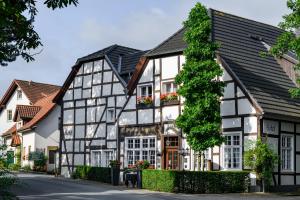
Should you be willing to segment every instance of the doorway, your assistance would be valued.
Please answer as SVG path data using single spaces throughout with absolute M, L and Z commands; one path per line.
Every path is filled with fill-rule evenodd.
M 178 137 L 166 137 L 164 140 L 165 153 L 164 158 L 165 156 L 165 164 L 164 162 L 165 169 L 172 170 L 178 170 L 179 168 L 179 159 L 178 148 L 179 144 L 178 143 Z

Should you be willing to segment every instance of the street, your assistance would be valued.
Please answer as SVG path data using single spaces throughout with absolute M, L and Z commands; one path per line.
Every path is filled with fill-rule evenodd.
M 35 174 L 18 174 L 20 181 L 20 185 L 13 189 L 13 191 L 19 198 L 28 200 L 31 199 L 46 200 L 61 199 L 82 199 L 93 200 L 97 199 L 110 200 L 141 200 L 139 199 L 148 200 L 199 200 L 218 199 L 222 200 L 241 199 L 249 200 L 260 199 L 266 200 L 271 199 L 286 199 L 284 200 L 300 199 L 296 196 L 285 197 L 276 195 L 262 194 L 220 194 L 198 195 L 175 194 L 155 192 L 144 190 L 128 189 L 122 186 L 115 187 L 110 185 L 88 181 L 67 179 L 61 178 L 56 178 L 52 176 Z

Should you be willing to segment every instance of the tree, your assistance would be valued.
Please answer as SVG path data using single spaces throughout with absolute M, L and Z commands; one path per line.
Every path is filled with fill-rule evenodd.
M 34 29 L 34 21 L 37 14 L 36 1 L 34 0 L 0 0 L 0 66 L 7 66 L 9 62 L 15 61 L 17 57 L 21 56 L 25 60 L 28 62 L 34 60 L 34 54 L 31 54 L 30 51 L 36 49 L 42 45 L 40 38 L 38 34 Z M 46 4 L 48 8 L 54 9 L 67 7 L 67 6 L 72 4 L 76 6 L 78 4 L 78 0 L 47 0 L 43 3 Z
M 276 153 L 270 148 L 268 144 L 262 141 L 259 137 L 254 146 L 244 153 L 244 162 L 246 167 L 250 167 L 253 171 L 254 170 L 257 176 L 257 179 L 262 181 L 263 183 L 263 189 L 265 192 L 265 183 L 268 188 L 271 184 L 272 178 L 272 174 L 275 166 L 278 162 L 278 157 Z
M 221 76 L 223 72 L 219 65 L 215 61 L 218 44 L 210 40 L 211 31 L 212 27 L 210 18 L 207 9 L 198 2 L 191 11 L 187 20 L 184 23 L 185 31 L 184 39 L 188 45 L 184 52 L 186 59 L 183 69 L 176 77 L 176 82 L 180 87 L 178 93 L 185 98 L 183 112 L 176 120 L 176 125 L 186 134 L 188 142 L 192 149 L 199 152 L 202 152 L 207 149 L 214 146 L 219 145 L 223 142 L 223 138 L 220 133 L 221 122 L 220 109 L 220 98 L 223 93 L 224 83 L 220 81 L 216 78 Z
M 270 49 L 270 53 L 278 58 L 289 51 L 290 51 L 296 54 L 298 61 L 300 57 L 300 38 L 294 32 L 299 31 L 300 27 L 300 0 L 288 0 L 287 2 L 287 6 L 292 12 L 289 14 L 283 16 L 283 22 L 279 23 L 279 27 L 285 30 L 277 39 L 276 44 Z M 290 91 L 292 97 L 300 97 L 300 90 L 297 86 L 297 88 L 291 88 Z M 300 63 L 295 66 L 296 71 L 300 69 Z M 296 83 L 300 84 L 300 79 L 298 78 Z

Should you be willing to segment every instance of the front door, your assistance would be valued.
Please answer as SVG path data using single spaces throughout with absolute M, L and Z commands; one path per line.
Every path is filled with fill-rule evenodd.
M 14 164 L 14 151 L 7 151 L 7 164 Z
M 178 169 L 178 150 L 176 149 L 167 149 L 166 154 L 166 165 L 167 169 L 175 170 Z

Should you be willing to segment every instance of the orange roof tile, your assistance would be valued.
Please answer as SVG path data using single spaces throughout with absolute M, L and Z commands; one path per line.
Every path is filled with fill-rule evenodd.
M 12 127 L 2 134 L 2 136 L 8 136 L 14 134 L 12 133 L 16 133 L 16 124 L 12 126 Z
M 57 91 L 42 99 L 41 99 L 34 104 L 34 106 L 40 107 L 40 109 L 33 118 L 33 119 L 28 122 L 19 129 L 18 128 L 18 132 L 21 132 L 26 130 L 31 129 L 39 122 L 45 118 L 52 110 L 55 106 L 57 104 L 53 103 L 53 101 L 54 97 L 58 94 L 59 90 L 57 90 Z
M 14 121 L 18 120 L 17 119 L 17 115 L 18 116 L 22 119 L 31 119 L 38 113 L 41 108 L 40 106 L 23 105 L 18 105 L 17 104 L 16 109 L 14 116 Z

